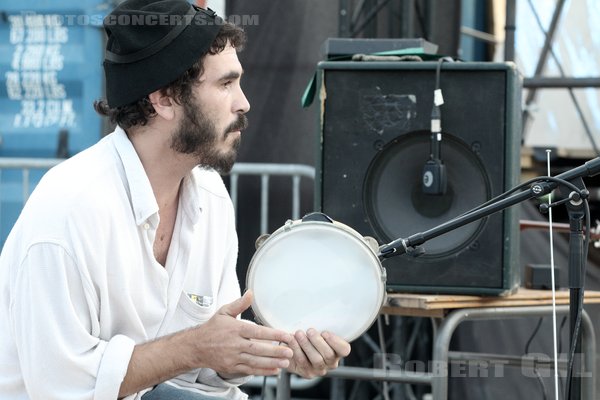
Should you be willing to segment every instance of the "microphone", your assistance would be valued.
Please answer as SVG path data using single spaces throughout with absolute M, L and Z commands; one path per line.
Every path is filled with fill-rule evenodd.
M 447 178 L 445 165 L 443 163 L 441 159 L 430 159 L 425 164 L 423 168 L 422 181 L 422 187 L 423 193 L 431 195 L 442 195 L 446 193 L 447 187 Z

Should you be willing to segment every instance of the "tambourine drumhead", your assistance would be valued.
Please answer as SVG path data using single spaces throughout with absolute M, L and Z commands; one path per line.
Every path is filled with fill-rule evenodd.
M 286 225 L 271 235 L 257 250 L 249 266 L 247 278 L 247 287 L 254 292 L 253 310 L 258 319 L 265 325 L 289 332 L 311 328 L 330 331 L 349 341 L 354 340 L 370 327 L 377 316 L 385 296 L 385 273 L 375 253 L 355 231 L 338 223 L 290 221 Z

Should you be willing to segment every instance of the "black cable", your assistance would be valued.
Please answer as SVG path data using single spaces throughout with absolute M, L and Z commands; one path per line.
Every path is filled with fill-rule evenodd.
M 348 400 L 354 400 L 356 395 L 358 391 L 358 388 L 360 384 L 362 381 L 358 380 L 354 380 L 350 394 Z
M 261 400 L 265 400 L 266 384 L 267 380 L 267 376 L 264 376 L 263 379 L 261 390 Z
M 570 399 L 571 389 L 571 383 L 573 370 L 575 351 L 578 341 L 583 309 L 583 305 L 585 282 L 585 274 L 590 238 L 590 232 L 591 226 L 589 205 L 587 200 L 583 198 L 584 210 L 584 216 L 586 225 L 585 230 L 583 252 L 584 250 L 583 259 L 582 286 L 578 294 L 575 323 L 570 345 L 568 357 L 567 375 L 566 384 L 566 391 L 565 399 Z
M 562 351 L 562 345 L 561 340 L 562 334 L 562 330 L 568 318 L 567 316 L 563 316 L 559 329 L 559 336 L 558 349 L 558 353 L 559 355 Z
M 419 0 L 418 0 L 414 2 L 415 10 L 417 18 L 418 21 L 422 31 L 422 35 L 424 39 L 429 40 L 430 40 L 426 23 L 425 22 L 423 13 L 419 4 Z
M 363 352 L 363 348 L 364 347 L 360 346 L 356 348 L 358 359 L 358 365 L 369 365 L 374 368 L 376 367 L 374 354 L 378 354 L 379 352 L 377 345 L 367 332 L 365 332 L 359 337 L 371 350 L 370 356 L 366 357 Z M 355 400 L 361 386 L 365 383 L 371 386 L 376 390 L 379 391 L 380 389 L 377 382 L 369 380 L 367 381 L 355 380 L 350 393 L 348 400 Z
M 548 182 L 548 181 L 562 184 L 566 186 L 570 189 L 578 194 L 583 198 L 583 191 L 570 182 L 559 178 L 544 176 L 533 178 L 516 186 L 513 188 L 485 202 L 478 206 L 461 214 L 449 221 L 450 222 L 454 220 L 462 217 L 469 214 L 477 211 L 485 207 L 495 203 L 508 197 L 514 193 L 527 187 L 534 183 L 544 182 Z
M 441 128 L 441 112 L 440 107 L 443 103 L 441 91 L 441 67 L 444 62 L 449 62 L 454 61 L 449 57 L 440 57 L 437 62 L 434 94 L 433 99 L 433 105 L 431 114 L 430 160 L 440 160 L 441 156 L 441 151 L 440 147 L 441 143 L 441 136 L 438 138 L 442 131 Z M 438 105 L 438 94 L 439 94 L 441 102 Z
M 506 192 L 482 204 L 476 208 L 468 212 L 468 213 L 472 212 L 503 199 L 514 193 L 519 190 L 532 184 L 538 182 L 545 182 L 549 181 L 562 184 L 566 186 L 580 195 L 582 195 L 582 190 L 570 182 L 562 179 L 553 177 L 545 176 L 540 176 L 529 180 L 520 184 Z
M 537 324 L 525 345 L 525 350 L 524 352 L 526 356 L 529 352 L 529 347 L 534 338 L 537 334 L 540 328 L 543 321 L 543 317 L 540 317 Z
M 578 299 L 578 303 L 576 311 L 576 315 L 575 326 L 570 346 L 568 357 L 567 373 L 566 382 L 565 399 L 570 399 L 571 395 L 572 384 L 574 362 L 575 348 L 576 348 L 579 331 L 581 320 L 581 310 Z
M 534 367 L 534 372 L 537 378 L 541 388 L 542 392 L 543 400 L 547 400 L 547 389 L 540 373 L 537 369 L 537 368 Z
M 562 331 L 568 319 L 568 316 L 564 315 L 561 321 L 561 323 L 559 328 L 558 339 L 558 354 L 562 354 Z M 559 378 L 559 393 L 562 393 L 563 389 L 563 380 Z
M 443 135 L 442 134 L 442 128 L 441 107 L 444 103 L 441 85 L 441 67 L 444 62 L 451 62 L 454 60 L 449 57 L 440 57 L 437 62 L 437 66 L 435 72 L 435 87 L 433 91 L 433 101 L 430 119 L 429 140 L 429 155 L 423 167 L 422 174 L 422 190 L 424 194 L 440 196 L 446 193 L 447 189 L 447 175 L 446 168 L 442 159 L 441 151 Z
M 423 322 L 423 318 L 412 319 L 414 323 L 408 340 L 405 347 L 405 359 L 412 360 L 414 348 L 417 341 L 421 332 L 421 327 Z M 404 395 L 410 400 L 415 400 L 416 396 L 414 395 L 414 391 L 411 384 L 408 383 L 404 385 Z M 417 370 L 413 372 L 418 372 Z
M 407 359 L 411 359 L 414 346 L 418 338 L 417 336 L 420 334 L 422 322 L 423 318 L 420 318 L 416 319 L 412 329 L 412 331 L 408 341 L 407 340 L 406 349 L 406 357 Z
M 543 317 L 540 317 L 537 324 L 529 338 L 526 343 L 524 353 L 525 355 L 529 354 L 529 347 L 535 337 L 539 331 L 540 328 L 543 321 Z M 533 359 L 534 364 L 533 365 L 533 371 L 535 374 L 542 390 L 543 398 L 545 400 L 547 399 L 547 389 L 545 384 L 537 368 L 534 360 Z
M 441 65 L 445 62 L 453 62 L 454 60 L 450 57 L 445 56 L 447 57 L 442 57 L 438 59 L 436 70 L 436 90 L 437 90 L 441 89 L 440 85 L 441 79 Z
M 261 390 L 261 400 L 265 400 L 265 395 L 267 383 L 267 375 L 263 376 L 263 380 Z M 281 341 L 279 344 L 281 345 Z M 279 379 L 279 378 L 280 377 L 276 378 Z
M 377 319 L 377 324 L 378 336 L 380 348 L 382 355 L 382 369 L 386 370 L 388 369 L 387 364 L 386 355 L 387 357 L 387 347 L 386 342 L 384 336 L 382 318 L 381 314 Z M 382 381 L 382 394 L 384 399 L 389 400 L 389 385 L 387 381 Z

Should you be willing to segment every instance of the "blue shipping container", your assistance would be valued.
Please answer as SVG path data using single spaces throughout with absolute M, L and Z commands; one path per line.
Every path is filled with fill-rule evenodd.
M 0 158 L 11 157 L 45 158 L 68 157 L 88 147 L 98 141 L 102 133 L 102 121 L 92 108 L 93 101 L 102 97 L 103 79 L 102 61 L 103 55 L 103 39 L 102 20 L 112 5 L 105 1 L 91 0 L 62 0 L 58 1 L 30 0 L 12 1 L 0 0 Z M 33 170 L 28 174 L 29 188 L 23 189 L 23 175 L 21 170 L 2 169 L 0 179 L 0 245 L 3 244 L 23 205 L 27 191 L 32 189 L 45 171 Z

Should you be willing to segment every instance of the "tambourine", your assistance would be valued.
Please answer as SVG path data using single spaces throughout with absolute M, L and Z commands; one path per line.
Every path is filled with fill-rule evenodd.
M 254 294 L 252 309 L 257 319 L 264 325 L 289 332 L 314 328 L 319 331 L 330 331 L 350 342 L 357 338 L 369 328 L 377 317 L 386 295 L 385 286 L 386 274 L 377 255 L 377 243 L 374 239 L 362 236 L 351 228 L 320 213 L 312 213 L 300 220 L 290 221 L 270 235 L 260 237 L 257 241 L 257 249 L 250 263 L 247 274 L 247 286 Z

